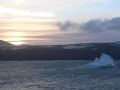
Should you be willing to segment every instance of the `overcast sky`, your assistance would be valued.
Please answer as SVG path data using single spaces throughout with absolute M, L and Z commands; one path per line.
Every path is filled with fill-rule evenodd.
M 3 40 L 7 41 L 16 45 L 25 44 L 37 44 L 41 45 L 56 44 L 66 44 L 73 43 L 94 42 L 105 42 L 116 41 L 120 41 L 120 9 L 120 0 L 0 0 L 0 39 Z

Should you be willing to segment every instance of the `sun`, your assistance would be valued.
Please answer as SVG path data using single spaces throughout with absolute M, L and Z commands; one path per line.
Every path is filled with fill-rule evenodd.
M 21 45 L 25 43 L 18 41 L 20 42 L 10 42 L 11 44 L 16 45 Z
M 9 42 L 12 44 L 16 45 L 20 45 L 25 44 L 23 42 L 23 38 L 21 37 L 11 37 L 13 38 L 9 38 Z
M 24 37 L 25 34 L 22 32 L 9 32 L 5 34 L 7 35 L 5 36 L 9 37 L 5 40 L 14 45 L 21 45 L 25 43 L 23 42 L 25 38 Z

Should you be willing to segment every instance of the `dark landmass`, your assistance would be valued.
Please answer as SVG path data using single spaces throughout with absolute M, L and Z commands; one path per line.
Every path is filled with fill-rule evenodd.
M 0 40 L 0 46 L 6 46 L 13 45 L 5 41 Z
M 38 45 L 34 46 L 30 45 L 24 45 L 18 46 L 12 45 L 7 42 L 3 41 L 0 41 L 0 59 L 1 61 L 8 60 L 16 61 L 23 60 L 85 60 L 94 59 L 96 57 L 100 56 L 103 52 L 112 56 L 114 59 L 119 60 L 120 60 L 120 42 L 101 43 L 85 43 L 77 44 L 61 45 L 43 45 L 45 46 Z

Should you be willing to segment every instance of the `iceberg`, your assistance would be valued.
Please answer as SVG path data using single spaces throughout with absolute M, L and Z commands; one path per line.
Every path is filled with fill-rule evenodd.
M 110 56 L 104 53 L 103 52 L 101 56 L 99 60 L 99 58 L 96 58 L 93 62 L 86 64 L 87 66 L 94 67 L 114 67 L 115 66 L 114 59 Z
M 96 59 L 92 62 L 87 64 L 89 66 L 93 66 L 94 64 L 94 66 L 98 64 L 99 62 L 99 58 L 94 58 Z

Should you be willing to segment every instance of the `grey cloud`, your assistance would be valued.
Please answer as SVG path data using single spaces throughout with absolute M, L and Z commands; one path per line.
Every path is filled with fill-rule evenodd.
M 80 24 L 68 21 L 64 23 L 60 24 L 59 23 L 60 30 L 65 30 L 63 31 L 68 30 L 74 29 L 73 30 L 75 29 L 78 30 L 82 30 L 86 32 L 93 32 L 91 33 L 96 32 L 101 32 L 118 30 L 119 32 L 120 28 L 120 17 L 116 17 L 118 18 L 114 18 L 107 20 L 100 20 L 102 19 L 91 20 L 85 23 Z
M 113 18 L 115 19 L 111 19 L 109 23 L 108 29 L 119 30 L 120 30 L 120 18 Z
M 80 25 L 79 27 L 79 24 L 69 21 L 67 21 L 63 23 L 58 23 L 58 25 L 60 29 L 60 30 L 64 31 L 74 29 L 79 29 Z
M 92 21 L 88 21 L 87 23 L 81 25 L 81 29 L 89 32 L 98 32 L 103 31 L 106 27 L 105 23 L 106 25 L 105 21 L 97 20 L 90 20 Z

